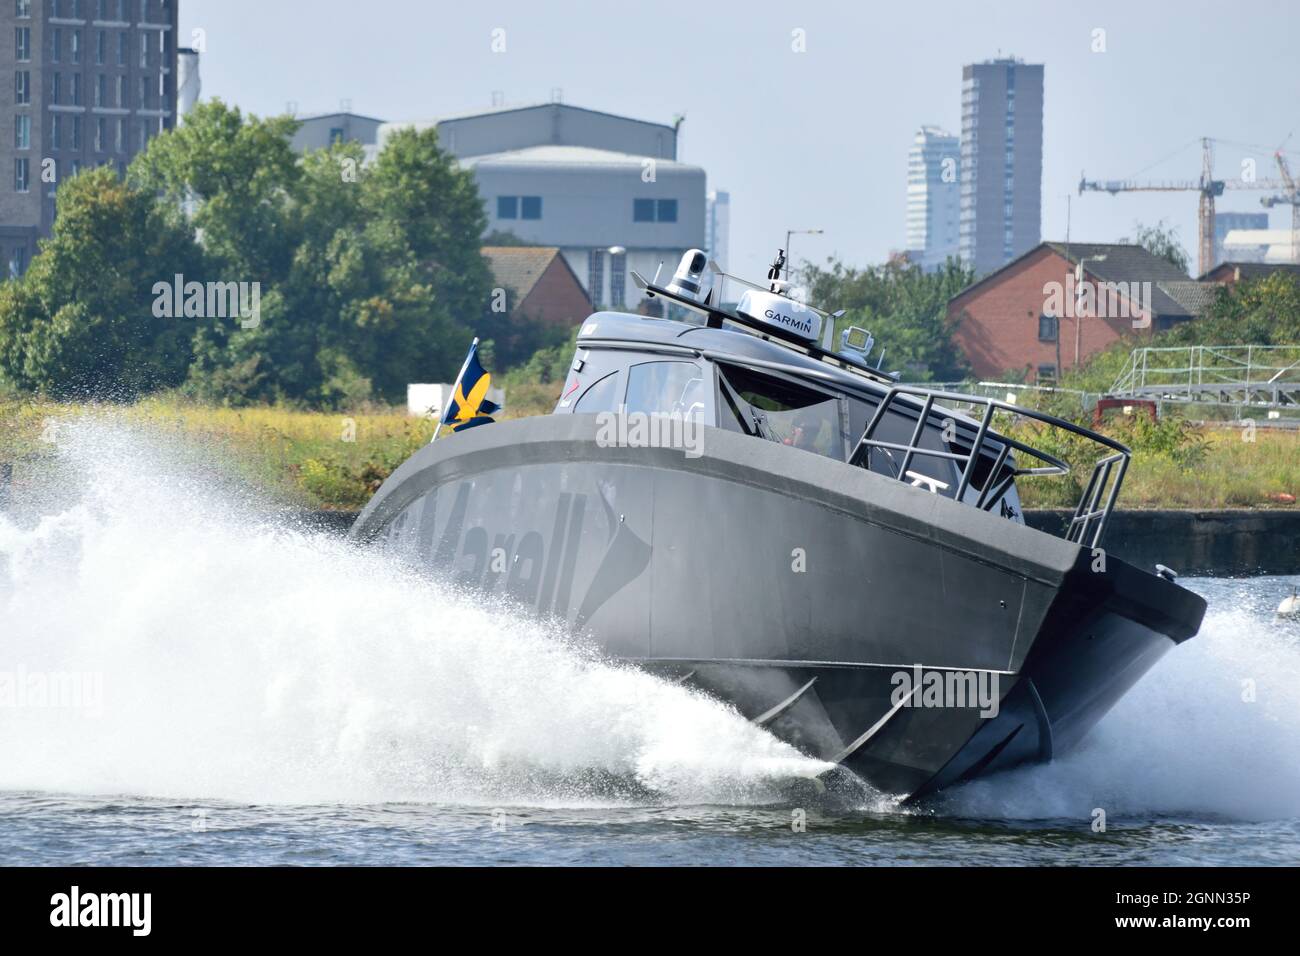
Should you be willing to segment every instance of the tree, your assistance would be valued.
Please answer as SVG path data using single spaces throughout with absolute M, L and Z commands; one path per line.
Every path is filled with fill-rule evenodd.
M 201 398 L 234 403 L 281 400 L 332 406 L 373 396 L 392 401 L 403 400 L 407 382 L 444 378 L 454 373 L 474 324 L 488 304 L 490 277 L 477 242 L 487 223 L 473 177 L 438 147 L 435 131 L 396 133 L 373 165 L 364 165 L 362 147 L 348 142 L 298 158 L 288 144 L 297 124 L 286 118 L 258 119 L 213 100 L 193 112 L 178 131 L 157 138 L 132 166 L 133 181 L 156 191 L 173 209 L 185 209 L 202 236 L 209 278 L 262 283 L 262 321 L 253 330 L 207 322 L 196 331 L 195 362 L 186 388 Z
M 1135 244 L 1168 261 L 1186 274 L 1190 274 L 1190 260 L 1179 239 L 1177 229 L 1166 225 L 1163 219 L 1154 226 L 1147 226 L 1135 222 L 1133 238 L 1123 237 L 1117 241 L 1123 244 Z
M 1246 280 L 1220 289 L 1217 298 L 1208 315 L 1198 320 L 1177 325 L 1163 336 L 1161 344 L 1176 345 L 1211 344 L 1238 345 L 1294 345 L 1300 341 L 1300 280 L 1280 270 L 1253 280 Z
M 826 269 L 808 265 L 802 272 L 811 303 L 827 310 L 846 309 L 848 314 L 839 322 L 841 328 L 854 325 L 868 329 L 875 337 L 878 350 L 884 350 L 888 369 L 907 369 L 909 379 L 949 381 L 963 378 L 968 371 L 964 356 L 953 338 L 953 327 L 947 317 L 947 301 L 974 281 L 974 272 L 951 258 L 941 269 L 929 273 L 899 258 L 885 264 L 856 270 L 837 260 L 829 260 Z
M 186 319 L 159 317 L 154 313 L 155 282 L 195 267 L 201 256 L 190 228 L 164 214 L 152 195 L 121 182 L 110 167 L 101 167 L 69 178 L 58 186 L 55 229 L 23 278 L 0 284 L 0 375 L 19 388 L 60 397 L 129 399 L 147 390 L 176 385 L 183 380 L 192 357 L 192 323 Z

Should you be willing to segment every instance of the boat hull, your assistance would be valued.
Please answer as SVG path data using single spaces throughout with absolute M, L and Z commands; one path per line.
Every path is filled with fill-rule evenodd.
M 497 595 L 590 636 L 606 653 L 713 693 L 809 755 L 845 765 L 883 791 L 914 799 L 980 774 L 1059 753 L 1079 739 L 1166 651 L 1198 630 L 1205 602 L 1169 581 L 1015 522 L 827 458 L 709 427 L 699 449 L 607 447 L 595 416 L 546 416 L 470 430 L 421 450 L 388 480 L 353 526 L 355 539 L 379 543 L 456 585 Z

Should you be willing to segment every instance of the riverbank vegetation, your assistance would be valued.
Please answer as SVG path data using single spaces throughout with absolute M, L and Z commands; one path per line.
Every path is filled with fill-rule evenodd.
M 407 457 L 429 441 L 436 425 L 430 420 L 406 416 L 404 409 L 370 403 L 349 411 L 315 412 L 276 406 L 229 408 L 200 404 L 173 394 L 148 398 L 129 406 L 100 406 L 10 400 L 0 402 L 0 465 L 12 464 L 15 483 L 23 482 L 54 449 L 60 426 L 90 416 L 112 416 L 174 439 L 197 444 L 213 451 L 241 478 L 290 507 L 349 510 L 362 507 L 382 481 Z M 1105 430 L 1134 449 L 1134 458 L 1121 500 L 1123 508 L 1185 508 L 1192 509 L 1293 507 L 1291 496 L 1300 495 L 1300 431 L 1236 424 L 1199 426 L 1169 418 L 1153 424 L 1143 417 L 1124 416 L 1107 423 Z M 1028 508 L 1074 507 L 1096 449 L 1042 432 L 1023 422 L 1009 426 L 1016 434 L 1075 465 L 1071 479 L 1023 479 L 1020 485 L 1023 504 Z M 556 378 L 550 383 L 530 382 L 511 392 L 506 418 L 549 412 L 561 386 Z

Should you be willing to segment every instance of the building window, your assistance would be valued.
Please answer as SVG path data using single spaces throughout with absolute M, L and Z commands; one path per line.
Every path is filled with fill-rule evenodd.
M 127 0 L 117 0 L 117 20 L 124 22 L 128 20 L 129 14 L 127 8 Z
M 1049 315 L 1043 314 L 1039 316 L 1038 337 L 1039 341 L 1046 342 L 1057 342 L 1059 334 L 1059 321 L 1057 317 Z
M 30 148 L 31 128 L 31 116 L 24 114 L 20 114 L 14 116 L 15 149 L 25 150 Z
M 31 35 L 31 29 L 28 27 L 17 27 L 15 30 L 15 51 L 16 59 L 21 62 L 25 62 L 30 61 L 31 55 L 30 47 Z
M 328 141 L 331 146 L 343 142 L 345 133 L 343 128 L 339 127 L 332 127 L 329 131 L 329 137 Z
M 128 99 L 126 89 L 126 75 L 118 75 L 116 78 L 116 96 L 115 105 L 120 108 L 126 108 Z
M 50 47 L 51 55 L 51 61 L 56 63 L 61 62 L 62 48 L 62 30 L 54 27 L 51 31 L 51 43 Z
M 525 220 L 539 220 L 542 216 L 542 201 L 541 197 L 535 196 L 523 196 L 521 199 L 521 218 Z
M 72 118 L 71 143 L 71 149 L 75 151 L 80 151 L 82 147 L 82 117 L 75 115 Z M 77 160 L 73 160 L 73 168 L 74 174 L 80 167 L 80 162 Z
M 148 34 L 142 31 L 139 35 L 140 50 L 139 63 L 140 68 L 147 68 L 149 65 L 149 49 Z
M 72 87 L 72 105 L 82 105 L 82 75 L 79 73 L 73 73 L 71 77 Z
M 105 31 L 99 29 L 96 36 L 96 63 L 102 65 L 106 62 L 107 50 L 107 35 Z
M 107 105 L 107 76 L 104 74 L 98 74 L 96 78 L 95 101 L 95 106 L 99 107 L 103 107 Z
M 31 12 L 31 4 L 30 0 L 16 0 L 16 17 L 25 19 L 30 18 Z
M 51 87 L 51 100 L 52 104 L 59 105 L 61 102 L 61 74 L 57 72 L 52 74 Z
M 1057 376 L 1057 369 L 1055 364 L 1044 364 L 1037 367 L 1037 380 L 1040 382 L 1050 382 L 1055 383 Z
M 625 306 L 626 260 L 626 253 L 610 254 L 610 304 L 614 307 L 621 307 Z
M 11 278 L 18 278 L 25 272 L 27 261 L 27 249 L 23 246 L 18 246 L 13 249 L 11 257 L 9 261 L 9 272 Z
M 139 79 L 138 102 L 138 108 L 146 108 L 149 104 L 149 86 L 148 77 L 142 75 Z
M 81 30 L 72 30 L 70 37 L 70 54 L 72 63 L 81 63 Z
M 15 105 L 29 105 L 31 100 L 30 81 L 30 71 L 15 71 Z
M 117 55 L 117 66 L 126 66 L 128 52 L 128 34 L 124 31 L 118 32 Z
M 107 130 L 106 118 L 100 117 L 96 119 L 95 139 L 94 148 L 96 152 L 103 152 L 106 150 Z
M 119 117 L 116 124 L 115 145 L 115 151 L 119 153 L 124 152 L 126 143 L 126 118 Z
M 604 289 L 604 265 L 606 253 L 602 248 L 589 251 L 588 282 L 588 292 L 593 304 L 598 306 L 603 301 Z
M 677 199 L 634 199 L 633 216 L 633 222 L 654 222 L 675 223 L 677 219 Z
M 50 127 L 51 133 L 51 145 L 53 149 L 60 149 L 62 144 L 61 129 L 61 116 L 54 112 L 51 116 L 51 123 Z
M 497 200 L 497 219 L 518 219 L 518 196 L 499 196 Z
M 14 191 L 20 193 L 28 193 L 30 184 L 29 177 L 29 160 L 26 158 L 17 158 L 14 162 Z

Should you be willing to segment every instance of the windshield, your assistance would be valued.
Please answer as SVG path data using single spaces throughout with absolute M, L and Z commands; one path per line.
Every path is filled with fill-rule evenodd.
M 837 397 L 775 377 L 732 366 L 719 365 L 722 404 L 721 425 L 765 439 L 837 459 L 844 460 L 844 446 L 841 422 L 841 402 Z

